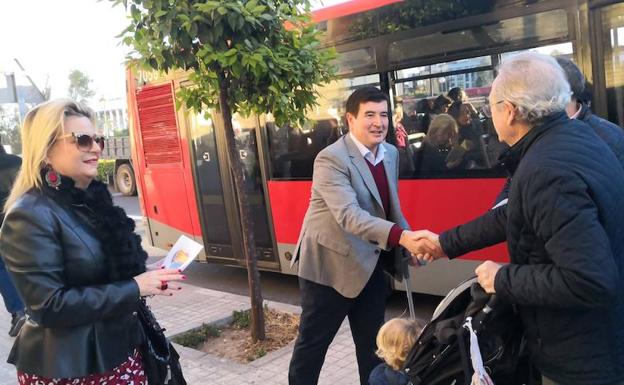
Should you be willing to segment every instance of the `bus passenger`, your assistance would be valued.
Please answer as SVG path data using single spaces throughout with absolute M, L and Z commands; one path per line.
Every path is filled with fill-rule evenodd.
M 467 152 L 466 158 L 474 163 L 472 169 L 477 166 L 483 167 L 487 164 L 483 158 L 485 153 L 482 147 L 482 137 L 483 131 L 480 120 L 471 112 L 475 109 L 468 103 L 458 101 L 453 103 L 449 109 L 448 113 L 454 118 L 458 125 L 458 142 Z
M 586 80 L 579 68 L 570 60 L 562 57 L 557 57 L 557 62 L 563 68 L 571 88 L 572 94 L 570 102 L 566 108 L 566 112 L 571 119 L 578 119 L 588 124 L 594 131 L 611 149 L 624 167 L 624 130 L 615 124 L 607 120 L 594 115 L 589 107 L 589 100 L 587 100 Z
M 428 133 L 423 141 L 422 148 L 414 155 L 416 156 L 415 163 L 418 170 L 423 171 L 438 171 L 442 172 L 459 167 L 464 163 L 464 154 L 467 152 L 458 144 L 458 129 L 456 121 L 449 114 L 440 114 L 435 117 L 431 123 Z
M 403 117 L 403 108 L 401 104 L 397 104 L 395 108 L 393 119 L 393 124 L 395 131 L 396 144 L 398 149 L 403 149 L 407 146 L 408 142 L 408 135 L 406 130 L 402 123 Z
M 432 106 L 433 114 L 435 115 L 439 114 L 446 113 L 449 111 L 448 110 L 453 102 L 451 99 L 444 95 L 440 95 L 434 99 L 433 108 Z
M 447 93 L 447 97 L 451 99 L 454 102 L 467 102 L 468 98 L 468 97 L 465 91 L 460 87 L 452 87 Z

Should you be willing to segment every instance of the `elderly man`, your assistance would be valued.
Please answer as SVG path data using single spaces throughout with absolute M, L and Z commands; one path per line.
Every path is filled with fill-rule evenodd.
M 624 195 L 624 170 L 609 147 L 581 122 L 566 117 L 565 109 L 570 100 L 570 87 L 560 66 L 550 57 L 534 53 L 518 55 L 504 62 L 493 85 L 489 102 L 495 127 L 500 139 L 511 146 L 503 160 L 505 166 L 513 177 L 509 191 L 505 225 L 511 263 L 503 267 L 488 260 L 476 269 L 479 282 L 488 293 L 496 293 L 499 299 L 517 305 L 524 324 L 533 361 L 548 384 L 624 384 L 624 331 L 619 325 L 624 315 L 624 206 L 619 203 Z
M 571 384 L 624 384 L 624 333 L 619 325 L 624 314 L 624 208 L 619 202 L 624 195 L 624 171 L 609 148 L 579 121 L 567 119 L 564 110 L 569 101 L 570 88 L 563 72 L 552 58 L 537 54 L 524 54 L 511 59 L 503 65 L 492 87 L 490 102 L 492 117 L 499 138 L 511 146 L 504 160 L 505 166 L 514 177 L 510 187 L 507 211 L 507 235 L 511 264 L 502 267 L 492 262 L 484 262 L 476 271 L 479 282 L 488 292 L 497 294 L 499 299 L 519 305 L 534 362 L 549 382 Z
M 368 384 L 369 373 L 380 361 L 375 355 L 375 337 L 384 320 L 385 300 L 389 292 L 382 270 L 401 270 L 403 266 L 400 245 L 413 250 L 415 240 L 401 211 L 397 192 L 398 172 L 398 150 L 384 141 L 388 131 L 388 97 L 375 87 L 364 87 L 353 92 L 346 102 L 346 116 L 350 132 L 321 151 L 315 159 L 311 200 L 305 217 L 293 263 L 298 262 L 302 302 L 302 313 L 298 336 L 289 368 L 289 384 L 316 384 L 328 348 L 344 319 L 348 318 L 355 345 L 361 385 Z

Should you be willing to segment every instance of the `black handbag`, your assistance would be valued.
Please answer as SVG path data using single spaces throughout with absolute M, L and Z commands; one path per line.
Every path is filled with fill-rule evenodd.
M 144 298 L 142 298 L 137 312 L 137 316 L 143 328 L 145 339 L 140 348 L 143 360 L 144 370 L 150 385 L 186 385 L 179 361 L 179 355 L 164 334 L 165 329 L 159 325 L 154 315 L 147 304 Z

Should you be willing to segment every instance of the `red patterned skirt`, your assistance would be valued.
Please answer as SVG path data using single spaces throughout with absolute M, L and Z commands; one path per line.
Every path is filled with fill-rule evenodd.
M 124 362 L 109 372 L 101 374 L 94 374 L 83 377 L 55 379 L 46 378 L 17 371 L 18 381 L 19 385 L 118 385 L 147 385 L 148 383 L 143 367 L 142 359 L 139 352 L 136 349 L 133 354 Z

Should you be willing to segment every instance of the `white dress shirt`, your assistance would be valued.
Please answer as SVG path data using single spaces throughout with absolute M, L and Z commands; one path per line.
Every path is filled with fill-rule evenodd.
M 378 145 L 376 157 L 373 155 L 372 151 L 365 146 L 351 133 L 348 133 L 356 145 L 358 149 L 364 158 L 370 162 L 374 166 L 380 163 L 384 159 L 384 155 L 386 150 L 382 143 Z

